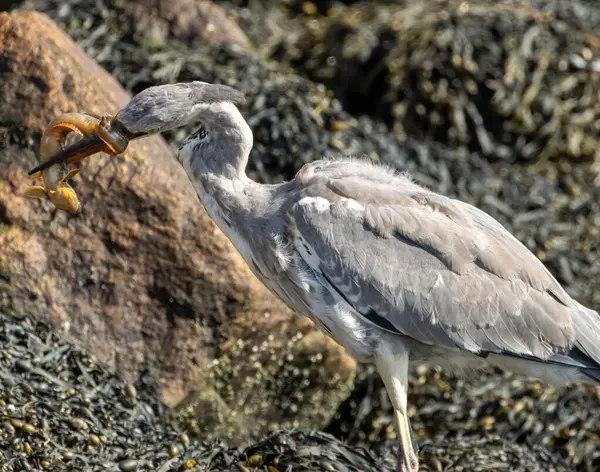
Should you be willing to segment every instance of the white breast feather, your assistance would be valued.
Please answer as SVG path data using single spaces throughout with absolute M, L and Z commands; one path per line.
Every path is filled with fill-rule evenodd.
M 314 276 L 320 272 L 320 260 L 317 256 L 315 251 L 310 245 L 300 234 L 295 233 L 294 245 L 303 263 L 308 266 L 308 270 L 297 272 L 306 291 L 310 294 L 307 298 L 314 314 L 319 318 L 320 322 L 327 326 L 336 341 L 343 346 L 354 356 L 359 359 L 366 359 L 372 354 L 367 338 L 371 326 L 359 316 L 337 292 L 328 288 L 326 281 Z M 325 291 L 331 295 L 336 302 L 332 305 L 325 303 L 324 296 Z
M 318 212 L 324 212 L 329 210 L 330 206 L 330 202 L 326 199 L 322 197 L 305 197 L 298 201 L 298 205 L 305 206 L 311 206 Z
M 282 235 L 276 233 L 272 233 L 271 237 L 274 242 L 275 248 L 275 255 L 278 262 L 280 266 L 281 271 L 286 271 L 289 267 L 292 260 L 292 251 L 289 243 L 285 242 Z

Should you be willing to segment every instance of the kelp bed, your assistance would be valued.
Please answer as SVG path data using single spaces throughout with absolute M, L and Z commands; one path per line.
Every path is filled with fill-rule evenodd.
M 347 154 L 368 157 L 411 172 L 422 185 L 479 206 L 503 223 L 541 259 L 575 297 L 591 307 L 600 308 L 600 192 L 597 165 L 599 114 L 599 73 L 594 71 L 598 46 L 591 32 L 600 25 L 598 9 L 577 1 L 560 8 L 560 1 L 504 2 L 509 8 L 495 8 L 490 19 L 481 14 L 495 2 L 468 2 L 477 8 L 459 14 L 461 2 L 437 1 L 431 12 L 422 12 L 416 5 L 422 2 L 397 1 L 384 16 L 371 9 L 339 10 L 321 18 L 301 4 L 280 8 L 274 3 L 249 2 L 251 9 L 225 4 L 258 47 L 250 54 L 204 48 L 191 49 L 180 43 L 154 44 L 132 33 L 123 0 L 98 0 L 92 4 L 78 0 L 25 3 L 47 13 L 94 58 L 134 94 L 152 84 L 193 80 L 227 83 L 245 92 L 249 101 L 243 111 L 256 137 L 250 165 L 250 176 L 267 183 L 289 178 L 306 162 L 324 156 Z M 465 438 L 498 434 L 517 444 L 547 445 L 568 459 L 579 471 L 600 469 L 599 392 L 579 386 L 560 389 L 544 388 L 537 383 L 491 372 L 469 382 L 453 379 L 435 370 L 416 371 L 411 385 L 412 424 L 418 436 L 438 444 L 441 438 Z M 380 382 L 371 368 L 362 368 L 353 396 L 343 406 L 327 431 L 382 453 L 395 444 L 389 405 Z M 181 143 L 191 131 L 192 127 L 166 136 L 174 147 Z M 444 5 L 451 5 L 457 14 L 444 14 Z M 568 107 L 554 116 L 553 105 Z M 529 49 L 517 46 L 529 37 Z
M 378 463 L 367 451 L 349 449 L 324 433 L 281 432 L 272 434 L 245 451 L 231 449 L 221 442 L 202 443 L 192 439 L 171 423 L 168 413 L 161 404 L 159 390 L 149 371 L 134 387 L 109 372 L 80 350 L 69 344 L 45 324 L 33 322 L 29 319 L 0 313 L 0 458 L 0 469 L 6 472 L 34 470 L 122 471 L 153 470 L 164 472 L 177 470 L 212 471 L 265 469 L 270 463 L 272 472 L 289 470 L 333 470 L 353 472 L 376 472 Z
M 288 22 L 277 27 L 279 41 L 269 43 L 269 55 L 292 66 L 305 75 L 328 86 L 351 113 L 368 115 L 386 122 L 397 136 L 408 136 L 433 140 L 480 153 L 490 159 L 523 160 L 541 160 L 564 157 L 573 160 L 600 159 L 600 97 L 597 92 L 600 86 L 600 7 L 575 1 L 548 0 L 512 1 L 480 0 L 476 1 L 450 0 L 420 2 L 403 0 L 395 2 L 363 2 L 347 8 L 340 5 L 298 27 Z
M 5 472 L 37 470 L 74 470 L 83 471 L 104 470 L 118 472 L 149 471 L 268 471 L 386 472 L 381 463 L 366 450 L 348 447 L 331 436 L 320 432 L 275 432 L 242 451 L 229 448 L 222 442 L 207 443 L 192 439 L 175 425 L 159 401 L 159 390 L 149 372 L 134 386 L 109 373 L 81 350 L 71 345 L 46 325 L 29 319 L 0 313 L 0 468 Z M 442 466 L 455 465 L 454 470 L 496 470 L 488 467 L 499 464 L 510 466 L 516 471 L 530 472 L 567 471 L 565 467 L 541 447 L 533 448 L 512 444 L 494 437 L 481 439 L 446 442 L 423 452 L 424 471 L 439 471 Z

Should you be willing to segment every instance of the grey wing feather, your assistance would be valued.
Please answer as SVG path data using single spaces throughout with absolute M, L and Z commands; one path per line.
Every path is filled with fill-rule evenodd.
M 309 265 L 360 313 L 374 323 L 425 343 L 465 349 L 475 353 L 503 353 L 549 359 L 577 347 L 596 362 L 600 362 L 600 320 L 598 314 L 579 305 L 571 299 L 538 259 L 493 218 L 472 206 L 430 192 L 412 183 L 406 177 L 386 174 L 378 168 L 346 165 L 344 170 L 333 164 L 307 183 L 304 195 L 321 197 L 301 200 L 290 209 L 289 215 L 297 241 L 296 246 Z

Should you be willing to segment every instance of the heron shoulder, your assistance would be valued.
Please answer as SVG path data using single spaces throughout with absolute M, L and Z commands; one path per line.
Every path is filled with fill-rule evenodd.
M 300 191 L 288 211 L 295 246 L 306 262 L 340 298 L 382 328 L 409 336 L 423 343 L 462 348 L 475 352 L 506 352 L 544 357 L 571 347 L 575 341 L 572 317 L 578 310 L 573 301 L 539 260 L 491 216 L 465 203 L 437 194 L 417 185 L 408 176 L 354 163 L 334 162 L 316 163 L 312 171 L 300 176 Z
M 415 244 L 436 257 L 454 272 L 465 273 L 475 266 L 503 279 L 520 279 L 536 290 L 551 290 L 554 296 L 563 303 L 570 304 L 570 298 L 542 263 L 498 221 L 483 211 L 467 203 L 438 194 L 415 183 L 409 174 L 395 171 L 387 167 L 352 159 L 328 161 L 318 161 L 303 167 L 295 179 L 302 188 L 296 211 L 302 219 L 317 218 L 316 214 L 327 210 L 332 218 L 340 224 L 349 218 L 359 220 L 364 228 L 359 237 L 402 238 Z

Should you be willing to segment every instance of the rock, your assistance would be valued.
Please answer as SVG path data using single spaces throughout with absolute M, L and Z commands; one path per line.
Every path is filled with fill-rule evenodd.
M 46 318 L 65 329 L 81 345 L 133 383 L 146 365 L 155 366 L 161 379 L 163 400 L 170 406 L 186 404 L 185 414 L 207 418 L 211 415 L 189 410 L 192 403 L 207 405 L 220 416 L 202 423 L 204 436 L 220 428 L 214 421 L 229 428 L 243 419 L 236 412 L 244 410 L 265 419 L 236 428 L 253 433 L 297 420 L 306 426 L 317 427 L 326 422 L 348 390 L 355 367 L 340 347 L 316 331 L 310 321 L 294 315 L 264 289 L 199 204 L 185 174 L 160 136 L 134 142 L 122 157 L 97 156 L 84 162 L 81 175 L 74 184 L 83 204 L 83 212 L 75 217 L 55 210 L 46 202 L 22 198 L 21 192 L 29 182 L 26 172 L 37 163 L 35 148 L 43 128 L 58 113 L 73 111 L 113 114 L 130 99 L 126 92 L 44 15 L 34 12 L 0 15 L 0 169 L 0 310 Z M 291 358 L 275 375 L 296 369 L 303 374 L 270 379 L 260 364 L 266 357 Z M 296 408 L 281 411 L 281 404 L 294 403 Z M 310 382 L 298 384 L 306 369 Z M 239 353 L 259 350 L 257 358 Z
M 196 47 L 207 43 L 214 46 L 228 46 L 235 45 L 245 48 L 249 47 L 249 41 L 245 34 L 235 22 L 220 6 L 209 0 L 143 0 L 141 1 L 129 1 L 124 4 L 124 9 L 132 16 L 135 27 L 137 33 L 147 38 L 153 43 L 161 44 L 172 39 L 185 42 L 188 46 Z

